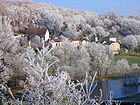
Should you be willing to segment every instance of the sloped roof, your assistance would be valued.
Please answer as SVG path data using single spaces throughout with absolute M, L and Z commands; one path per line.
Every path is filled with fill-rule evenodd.
M 113 35 L 109 35 L 104 38 L 117 38 Z
M 67 39 L 71 42 L 76 41 L 80 41 L 72 38 Z
M 40 35 L 45 35 L 45 34 L 48 29 L 47 28 L 39 29 L 35 28 L 37 29 L 33 28 L 28 28 L 30 29 L 27 29 L 25 34 L 29 34 Z
M 62 42 L 62 39 L 53 39 L 54 42 Z

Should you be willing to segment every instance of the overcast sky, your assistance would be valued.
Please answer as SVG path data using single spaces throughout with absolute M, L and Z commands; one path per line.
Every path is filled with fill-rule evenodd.
M 41 1 L 54 4 L 58 6 L 67 7 L 67 8 L 76 9 L 81 9 L 83 10 L 96 12 L 97 14 L 101 14 L 106 13 L 112 10 L 119 15 L 140 15 L 140 0 L 32 0 L 36 2 L 41 2 Z

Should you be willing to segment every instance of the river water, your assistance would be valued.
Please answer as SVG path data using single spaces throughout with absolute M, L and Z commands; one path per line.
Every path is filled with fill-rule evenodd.
M 102 98 L 103 100 L 107 100 L 109 97 L 109 92 L 112 91 L 113 93 L 113 97 L 114 99 L 119 98 L 130 96 L 136 95 L 136 94 L 140 93 L 140 77 L 136 77 L 126 78 L 127 77 L 123 78 L 113 79 L 100 81 L 96 82 L 98 83 L 97 87 L 96 87 L 94 92 L 92 96 L 95 97 L 93 96 L 98 96 L 100 93 L 100 89 L 102 89 L 103 98 L 102 96 Z M 136 101 L 135 98 L 140 102 L 140 96 L 136 97 L 135 96 L 134 100 L 130 100 L 133 101 L 135 102 Z M 126 100 L 129 101 L 129 100 L 130 99 Z

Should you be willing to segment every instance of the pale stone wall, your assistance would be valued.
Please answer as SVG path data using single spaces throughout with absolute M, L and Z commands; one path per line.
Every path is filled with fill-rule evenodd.
M 82 45 L 86 45 L 90 42 L 84 40 L 82 41 Z
M 49 31 L 47 30 L 45 34 L 45 41 L 48 41 L 49 39 Z
M 109 41 L 117 42 L 117 38 L 109 38 Z
M 79 46 L 80 42 L 78 41 L 72 41 L 71 43 L 75 46 L 77 46 L 75 47 Z
M 117 43 L 114 43 L 110 44 L 110 48 L 112 49 L 113 53 L 114 54 L 118 54 L 118 50 L 120 50 L 120 44 L 116 42 Z
M 62 42 L 52 42 L 51 45 L 52 43 L 52 48 L 55 48 L 57 46 L 61 46 L 62 44 Z

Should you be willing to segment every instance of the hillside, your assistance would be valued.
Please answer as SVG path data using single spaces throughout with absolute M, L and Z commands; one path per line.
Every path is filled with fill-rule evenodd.
M 118 16 L 112 11 L 108 13 L 99 16 L 98 14 L 91 12 L 84 11 L 80 10 L 74 10 L 66 8 L 60 7 L 58 7 L 52 4 L 42 3 L 38 3 L 26 1 L 12 1 L 14 2 L 8 1 L 9 2 L 4 1 L 0 1 L 0 16 L 5 16 L 9 18 L 9 22 L 11 23 L 13 31 L 16 32 L 24 33 L 27 28 L 47 28 L 49 29 L 52 36 L 56 36 L 63 35 L 67 37 L 71 37 L 75 38 L 82 39 L 84 38 L 89 39 L 94 35 L 101 37 L 109 35 L 115 35 L 118 37 L 133 34 L 133 35 L 140 34 L 140 16 Z

